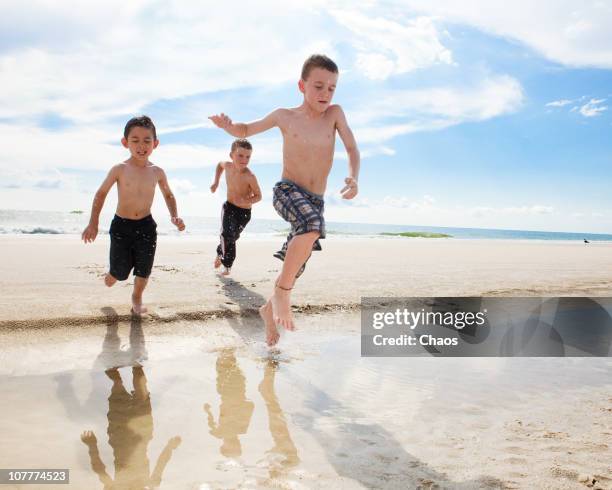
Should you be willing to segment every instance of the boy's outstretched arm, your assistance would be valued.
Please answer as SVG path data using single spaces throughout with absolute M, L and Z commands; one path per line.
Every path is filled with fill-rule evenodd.
M 90 243 L 94 241 L 98 233 L 99 217 L 107 195 L 113 184 L 117 181 L 120 169 L 120 165 L 115 165 L 110 170 L 105 179 L 96 193 L 92 204 L 92 208 L 89 223 L 82 234 L 82 240 L 86 243 Z
M 233 123 L 229 117 L 223 113 L 211 116 L 209 118 L 216 126 L 224 130 L 231 135 L 238 138 L 243 138 L 266 131 L 278 125 L 278 119 L 281 109 L 277 109 L 263 118 L 259 120 L 248 123 Z
M 97 445 L 97 439 L 93 431 L 84 431 L 81 436 L 81 441 L 88 446 L 91 466 L 93 470 L 98 476 L 101 482 L 105 487 L 111 485 L 113 481 L 106 471 L 105 466 L 100 457 Z
M 179 231 L 183 231 L 185 229 L 185 225 L 182 219 L 178 217 L 176 200 L 170 188 L 165 172 L 159 167 L 159 179 L 158 181 L 159 187 L 162 193 L 171 216 L 171 222 L 177 227 Z
M 169 440 L 159 456 L 158 460 L 150 479 L 152 484 L 153 488 L 159 487 L 161 483 L 163 473 L 166 466 L 170 460 L 172 455 L 173 450 L 177 448 L 181 443 L 181 439 L 178 435 Z
M 223 172 L 225 168 L 225 163 L 223 162 L 219 162 L 216 167 L 214 182 L 213 183 L 210 187 L 211 192 L 214 193 L 218 187 L 221 175 Z
M 358 180 L 360 165 L 360 155 L 355 138 L 347 122 L 344 112 L 340 106 L 335 106 L 337 111 L 336 128 L 344 145 L 348 155 L 349 161 L 349 175 L 345 180 L 345 187 L 340 191 L 344 199 L 352 199 L 358 194 Z

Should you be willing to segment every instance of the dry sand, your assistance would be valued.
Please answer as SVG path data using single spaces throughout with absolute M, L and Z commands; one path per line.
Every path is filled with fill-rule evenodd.
M 362 296 L 439 296 L 610 295 L 612 291 L 612 244 L 489 240 L 389 239 L 352 239 L 331 237 L 323 241 L 324 251 L 314 253 L 293 295 L 294 304 L 324 310 L 358 305 Z M 128 315 L 131 279 L 108 290 L 102 284 L 102 278 L 107 269 L 108 237 L 102 236 L 92 245 L 83 245 L 76 236 L 0 236 L 0 289 L 0 326 L 25 320 L 27 326 L 87 322 L 103 319 L 102 306 L 112 307 L 121 315 Z M 226 286 L 235 281 L 245 287 L 237 293 L 258 306 L 271 292 L 273 282 L 281 263 L 272 256 L 283 240 L 261 241 L 241 239 L 238 244 L 238 256 L 230 279 L 220 280 L 212 270 L 215 241 L 160 237 L 154 270 L 144 298 L 154 314 L 167 319 L 179 316 L 189 319 L 212 312 L 240 311 L 236 298 L 228 298 Z M 242 301 L 242 309 L 250 309 L 249 303 Z

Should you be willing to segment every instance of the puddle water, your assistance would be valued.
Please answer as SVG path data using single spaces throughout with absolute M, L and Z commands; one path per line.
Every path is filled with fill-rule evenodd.
M 475 467 L 472 461 L 490 459 L 490 445 L 527 446 L 532 442 L 508 425 L 521 416 L 522 424 L 550 422 L 555 428 L 555 403 L 570 403 L 611 390 L 612 364 L 609 359 L 519 359 L 360 358 L 359 315 L 339 315 L 297 317 L 302 330 L 281 340 L 282 351 L 268 352 L 261 342 L 261 327 L 254 319 L 226 320 L 204 324 L 114 324 L 86 329 L 2 334 L 0 449 L 3 468 L 70 468 L 71 488 L 324 488 L 410 488 L 414 487 L 497 488 L 519 478 L 510 471 L 498 470 L 494 461 Z

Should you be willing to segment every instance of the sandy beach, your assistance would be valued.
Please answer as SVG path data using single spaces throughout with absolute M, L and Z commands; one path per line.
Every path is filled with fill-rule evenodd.
M 332 238 L 323 242 L 324 251 L 314 254 L 294 296 L 298 332 L 282 335 L 280 350 L 268 351 L 263 342 L 262 326 L 254 311 L 269 293 L 280 263 L 270 255 L 281 241 L 241 240 L 231 280 L 213 274 L 214 240 L 160 238 L 156 266 L 145 299 L 152 313 L 139 321 L 128 316 L 129 281 L 107 290 L 102 283 L 108 244 L 105 236 L 90 247 L 69 236 L 0 236 L 3 260 L 0 334 L 1 433 L 0 451 L 4 467 L 70 468 L 71 488 L 99 488 L 112 483 L 118 488 L 153 486 L 175 489 L 260 488 L 438 488 L 461 489 L 484 488 L 612 488 L 612 363 L 609 358 L 361 358 L 359 306 L 361 296 L 526 296 L 530 295 L 607 296 L 612 290 L 612 244 L 523 241 Z
M 314 253 L 292 299 L 298 308 L 308 307 L 320 310 L 355 307 L 363 296 L 532 296 L 604 296 L 612 294 L 612 244 L 505 240 L 383 239 L 331 237 L 323 241 L 324 251 Z M 119 315 L 128 315 L 131 279 L 108 289 L 102 286 L 102 277 L 107 270 L 108 236 L 102 236 L 92 245 L 85 245 L 75 236 L 0 236 L 1 274 L 0 325 L 18 324 L 48 326 L 55 324 L 82 323 L 105 320 L 101 308 L 105 306 L 115 308 Z M 145 300 L 154 316 L 166 319 L 192 318 L 212 313 L 235 312 L 259 305 L 270 293 L 281 263 L 271 255 L 282 245 L 282 236 L 275 240 L 241 240 L 238 244 L 238 256 L 230 279 L 219 279 L 212 268 L 216 239 L 160 237 L 151 281 L 145 293 Z M 231 292 L 251 301 L 239 306 L 235 298 L 228 297 L 228 284 L 239 283 L 244 290 Z

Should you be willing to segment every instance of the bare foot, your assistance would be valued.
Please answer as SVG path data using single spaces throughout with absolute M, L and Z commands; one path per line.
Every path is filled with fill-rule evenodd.
M 142 305 L 142 297 L 139 298 L 134 295 L 132 295 L 132 313 L 139 316 L 140 315 L 147 312 L 147 308 Z
M 214 268 L 217 269 L 221 266 L 221 258 L 220 256 L 216 256 L 214 263 Z
M 230 275 L 231 269 L 227 267 L 224 267 L 222 271 L 220 273 L 221 275 L 226 276 Z
M 107 287 L 112 287 L 117 281 L 117 279 L 109 273 L 107 273 L 104 278 L 104 282 Z
M 280 336 L 278 331 L 274 322 L 273 316 L 272 305 L 269 299 L 266 304 L 259 308 L 259 313 L 265 324 L 266 334 L 266 342 L 269 347 L 276 345 L 278 341 Z
M 273 312 L 273 320 L 275 324 L 279 324 L 287 330 L 295 330 L 290 304 L 290 290 L 281 288 L 277 285 L 275 288 L 274 293 L 270 300 Z

